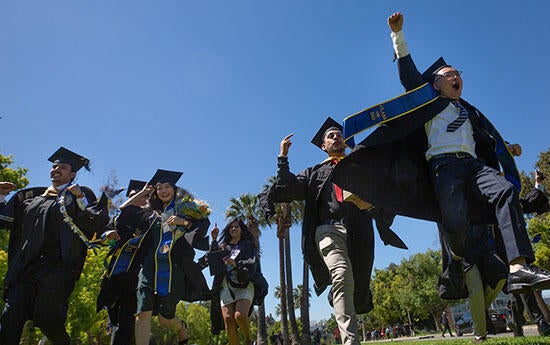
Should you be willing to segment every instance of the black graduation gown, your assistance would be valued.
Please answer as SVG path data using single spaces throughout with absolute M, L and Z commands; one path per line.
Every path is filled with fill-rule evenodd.
M 87 247 L 71 229 L 69 225 L 64 221 L 55 197 L 39 195 L 21 202 L 21 198 L 18 192 L 8 204 L 1 207 L 1 213 L 14 219 L 9 222 L 3 221 L 13 233 L 16 239 L 10 242 L 9 252 L 11 256 L 4 284 L 6 290 L 22 276 L 41 254 L 48 253 L 49 248 L 61 250 L 59 254 L 63 262 L 69 267 L 71 272 L 69 276 L 58 277 L 62 280 L 77 281 L 82 270 L 87 252 Z M 79 186 L 90 204 L 83 211 L 78 207 L 72 194 L 67 193 L 66 206 L 67 212 L 81 231 L 90 239 L 97 233 L 102 232 L 109 219 L 106 203 L 106 199 L 102 198 L 98 203 L 94 194 L 88 187 Z M 51 243 L 49 236 L 55 236 L 59 238 L 59 243 Z M 34 188 L 34 192 L 39 190 Z
M 101 288 L 97 298 L 97 309 L 98 313 L 103 307 L 109 307 L 114 305 L 118 301 L 123 300 L 130 295 L 134 295 L 134 300 L 138 281 L 138 275 L 143 259 L 143 253 L 148 250 L 144 244 L 145 240 L 143 237 L 139 242 L 143 245 L 134 249 L 132 260 L 125 271 L 117 274 L 112 273 L 113 265 L 118 264 L 118 255 L 127 242 L 137 236 L 146 236 L 146 229 L 136 228 L 126 223 L 118 216 L 110 223 L 109 228 L 116 229 L 120 239 L 107 255 L 106 262 L 109 261 L 106 265 L 106 272 L 102 281 Z M 142 208 L 131 205 L 127 208 L 131 208 L 138 212 Z
M 261 207 L 269 213 L 273 211 L 273 202 L 289 202 L 293 200 L 305 200 L 305 207 L 302 226 L 302 251 L 304 255 L 304 259 L 309 265 L 314 281 L 315 292 L 319 295 L 331 284 L 329 272 L 319 252 L 315 239 L 315 234 L 318 223 L 318 204 L 320 194 L 325 184 L 330 181 L 333 170 L 331 165 L 322 163 L 306 169 L 296 176 L 290 172 L 287 158 L 280 157 L 278 163 L 278 171 L 276 183 L 265 190 L 260 194 Z M 346 207 L 348 214 L 346 221 L 348 248 L 354 277 L 355 287 L 354 300 L 356 313 L 366 313 L 373 309 L 372 298 L 370 290 L 370 280 L 374 257 L 374 238 L 372 221 L 374 216 L 381 238 L 390 233 L 398 239 L 397 237 L 389 228 L 394 218 L 378 208 L 375 212 L 361 211 L 351 204 Z M 390 241 L 386 244 L 397 246 L 396 242 Z
M 441 221 L 441 214 L 429 175 L 429 168 L 425 156 L 428 146 L 424 124 L 438 114 L 449 105 L 450 99 L 441 98 L 404 116 L 380 126 L 359 144 L 354 149 L 351 153 L 336 166 L 333 175 L 333 180 L 337 185 L 358 195 L 363 199 L 394 214 L 432 221 Z M 500 170 L 498 161 L 494 151 L 495 141 L 481 126 L 480 119 L 484 114 L 461 98 L 461 104 L 468 110 L 474 133 L 476 155 L 485 165 Z M 398 59 L 401 81 L 407 91 L 411 90 L 425 83 L 417 69 L 410 55 Z
M 207 219 L 187 219 L 192 223 L 187 231 L 195 231 L 198 233 L 194 236 L 193 243 L 189 244 L 183 236 L 176 238 L 175 233 L 173 239 L 174 242 L 170 249 L 170 253 L 172 266 L 171 273 L 171 283 L 169 289 L 170 293 L 177 297 L 178 299 L 190 302 L 201 300 L 207 300 L 210 298 L 206 281 L 199 265 L 194 261 L 195 251 L 193 248 L 200 248 L 207 230 L 211 222 Z M 124 208 L 121 212 L 119 221 L 137 228 L 148 229 L 144 245 L 146 249 L 143 253 L 143 262 L 139 276 L 139 280 L 138 287 L 147 287 L 155 291 L 155 257 L 157 248 L 162 235 L 161 220 L 158 214 L 148 209 Z

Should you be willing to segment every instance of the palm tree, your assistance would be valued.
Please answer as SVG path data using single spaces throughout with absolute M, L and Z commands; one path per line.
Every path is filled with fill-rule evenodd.
M 286 277 L 285 271 L 288 269 L 285 265 L 285 240 L 288 236 L 288 231 L 291 224 L 289 218 L 290 212 L 289 214 L 287 204 L 279 204 L 276 212 L 277 228 L 277 235 L 279 242 L 279 266 L 280 288 L 279 292 L 281 315 L 281 330 L 283 338 L 283 345 L 288 345 L 289 341 L 288 312 L 287 304 L 288 302 L 287 296 Z
M 300 314 L 302 325 L 302 344 L 307 345 L 311 345 L 310 321 L 309 312 L 310 302 L 311 293 L 309 287 L 309 267 L 308 263 L 304 259 L 303 264 L 303 277 L 302 285 L 298 285 L 300 292 L 299 297 L 300 295 Z
M 284 234 L 285 254 L 286 271 L 287 305 L 287 310 L 289 318 L 290 324 L 290 329 L 292 344 L 299 344 L 299 333 L 295 313 L 295 309 L 293 289 L 292 271 L 291 258 L 291 250 L 290 245 L 289 226 L 286 230 Z M 290 208 L 290 204 L 283 204 L 280 206 L 284 206 Z M 290 217 L 290 215 L 286 215 L 285 217 Z M 288 212 L 292 212 L 289 209 Z
M 261 235 L 260 227 L 268 224 L 265 220 L 263 213 L 259 206 L 257 194 L 241 194 L 238 198 L 230 198 L 230 204 L 228 208 L 225 212 L 225 217 L 228 218 L 239 217 L 247 220 L 247 226 L 253 235 L 259 249 L 259 239 Z M 258 345 L 262 345 L 267 344 L 267 328 L 265 306 L 263 302 L 258 307 L 258 320 L 257 325 L 258 329 L 257 342 Z M 261 263 L 260 256 L 258 256 L 259 269 L 261 270 Z
M 304 201 L 299 200 L 288 203 L 280 203 L 275 206 L 275 215 L 271 218 L 271 222 L 277 224 L 277 236 L 279 241 L 280 286 L 282 291 L 280 295 L 281 301 L 281 328 L 284 344 L 288 343 L 288 333 L 287 314 L 290 322 L 290 331 L 292 344 L 299 344 L 300 340 L 298 328 L 295 315 L 293 296 L 290 244 L 289 233 L 290 227 L 294 224 L 300 223 L 303 219 Z M 276 182 L 276 177 L 270 177 L 267 184 L 272 184 Z

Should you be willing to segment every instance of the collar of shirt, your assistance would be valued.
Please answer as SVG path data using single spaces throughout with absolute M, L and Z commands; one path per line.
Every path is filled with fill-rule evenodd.
M 324 164 L 328 162 L 333 162 L 335 164 L 339 163 L 345 156 L 330 156 L 324 160 L 321 164 Z
M 459 116 L 460 110 L 454 104 L 451 103 L 437 115 L 425 123 L 425 129 L 428 141 L 429 147 L 425 155 L 428 162 L 431 157 L 440 154 L 458 152 L 464 152 L 469 153 L 472 157 L 476 157 L 475 150 L 475 143 L 473 135 L 473 128 L 469 119 L 454 132 L 447 132 L 447 126 Z
M 68 183 L 66 184 L 65 184 L 58 186 L 57 187 L 53 186 L 58 192 L 60 192 L 70 184 Z

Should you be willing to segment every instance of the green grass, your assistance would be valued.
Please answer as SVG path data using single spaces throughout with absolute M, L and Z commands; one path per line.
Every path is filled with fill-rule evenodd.
M 550 344 L 550 337 L 532 336 L 528 337 L 515 338 L 513 337 L 491 338 L 481 344 L 488 345 L 537 345 Z M 474 342 L 473 338 L 461 338 L 463 339 L 451 340 L 444 340 L 440 339 L 430 340 L 412 340 L 404 341 L 398 340 L 391 342 L 383 342 L 386 343 L 408 344 L 421 345 L 470 345 Z M 363 345 L 368 345 L 381 344 L 381 342 L 371 342 L 362 342 Z

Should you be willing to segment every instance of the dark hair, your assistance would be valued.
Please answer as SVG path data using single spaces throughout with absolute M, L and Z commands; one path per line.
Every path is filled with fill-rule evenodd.
M 149 203 L 150 207 L 152 210 L 161 211 L 163 210 L 163 203 L 159 198 L 157 193 L 156 186 L 155 187 L 155 188 L 151 195 L 149 199 Z M 169 184 L 174 190 L 174 196 L 173 200 L 184 197 L 185 194 L 193 196 L 192 195 L 184 189 L 176 186 L 175 184 L 169 183 Z
M 248 241 L 256 246 L 256 242 L 253 236 L 248 227 L 241 218 L 237 217 L 231 219 L 223 229 L 221 236 L 221 243 L 228 243 L 231 239 L 230 231 L 229 230 L 232 224 L 236 222 L 241 229 L 241 240 Z

